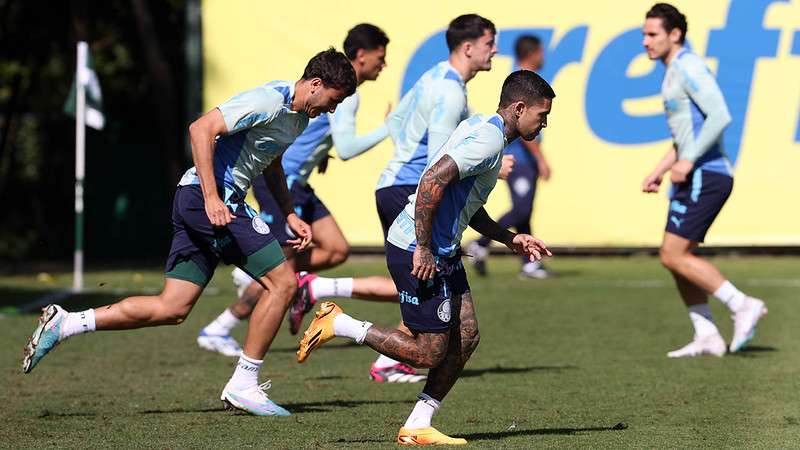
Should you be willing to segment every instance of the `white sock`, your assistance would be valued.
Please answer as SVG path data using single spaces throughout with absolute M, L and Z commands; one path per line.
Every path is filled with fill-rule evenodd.
M 369 329 L 373 324 L 367 321 L 359 321 L 343 313 L 336 316 L 333 321 L 333 327 L 335 336 L 352 338 L 357 344 L 362 344 Z
M 87 309 L 89 310 L 78 312 L 68 313 L 67 317 L 64 322 L 62 329 L 62 338 L 66 338 L 71 336 L 95 331 L 96 327 L 94 309 Z
M 714 324 L 709 306 L 706 302 L 701 304 L 692 305 L 688 307 L 689 315 L 695 329 L 695 333 L 698 337 L 702 337 L 718 333 L 718 330 Z
M 204 328 L 203 330 L 206 334 L 216 336 L 225 336 L 229 335 L 232 329 L 242 321 L 233 315 L 229 308 L 228 308 L 213 321 Z
M 258 385 L 258 377 L 261 365 L 263 364 L 263 360 L 257 360 L 249 358 L 242 353 L 238 361 L 234 372 L 228 384 L 232 389 L 239 390 L 243 390 Z
M 733 284 L 727 280 L 712 294 L 729 308 L 733 313 L 740 309 L 744 302 L 746 295 L 737 289 Z
M 381 354 L 374 363 L 375 367 L 379 369 L 392 367 L 400 362 L 391 358 Z
M 311 289 L 315 298 L 318 299 L 322 299 L 336 297 L 351 298 L 353 287 L 353 278 L 332 278 L 316 277 L 311 283 Z
M 418 397 L 419 399 L 405 423 L 404 427 L 412 429 L 426 428 L 431 426 L 431 421 L 433 414 L 441 407 L 441 402 L 434 399 L 425 393 L 421 393 Z

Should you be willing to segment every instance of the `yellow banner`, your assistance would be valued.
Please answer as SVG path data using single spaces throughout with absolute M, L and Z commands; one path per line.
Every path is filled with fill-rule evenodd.
M 391 39 L 387 54 L 388 66 L 377 81 L 362 84 L 358 133 L 371 131 L 382 122 L 388 103 L 396 104 L 402 92 L 425 70 L 447 57 L 443 34 L 451 18 L 473 11 L 494 21 L 499 33 L 499 50 L 490 72 L 482 72 L 467 85 L 471 112 L 494 112 L 503 80 L 513 67 L 512 48 L 516 35 L 531 32 L 540 36 L 546 45 L 546 65 L 542 73 L 557 93 L 542 147 L 554 172 L 550 182 L 539 182 L 533 221 L 535 233 L 552 245 L 585 246 L 658 245 L 666 221 L 668 185 L 657 195 L 642 195 L 639 184 L 671 145 L 660 94 L 663 66 L 646 58 L 642 50 L 640 28 L 652 1 L 599 2 L 564 0 L 556 2 L 486 1 L 335 1 L 269 2 L 261 0 L 207 0 L 203 1 L 204 103 L 208 110 L 241 91 L 275 79 L 297 80 L 310 56 L 332 45 L 340 49 L 348 28 L 365 21 L 381 27 Z M 725 133 L 725 150 L 736 163 L 735 190 L 707 237 L 711 245 L 759 245 L 800 244 L 800 185 L 796 178 L 800 163 L 800 3 L 781 0 L 708 0 L 673 2 L 688 18 L 687 42 L 715 71 L 734 120 Z M 390 139 L 352 161 L 332 160 L 326 175 L 313 175 L 310 181 L 353 245 L 382 245 L 382 235 L 374 204 L 374 186 L 393 150 Z M 496 219 L 510 207 L 507 185 L 499 181 L 487 208 Z

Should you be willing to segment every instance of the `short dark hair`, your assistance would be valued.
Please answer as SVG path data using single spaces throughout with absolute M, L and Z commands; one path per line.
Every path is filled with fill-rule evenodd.
M 540 76 L 533 71 L 525 70 L 518 70 L 508 75 L 504 82 L 502 87 L 499 105 L 502 109 L 515 102 L 521 101 L 530 106 L 537 103 L 543 99 L 552 99 L 556 96 L 551 86 Z
M 358 49 L 373 50 L 382 47 L 386 47 L 390 40 L 382 29 L 374 25 L 366 23 L 361 23 L 349 30 L 343 44 L 344 54 L 351 60 L 355 60 Z
M 660 18 L 662 22 L 663 27 L 667 33 L 670 33 L 673 29 L 678 28 L 681 32 L 680 44 L 684 43 L 688 27 L 687 24 L 686 16 L 680 12 L 677 8 L 670 4 L 664 3 L 656 3 L 646 14 L 646 18 Z
M 541 46 L 541 42 L 540 38 L 534 35 L 522 35 L 515 41 L 515 55 L 518 62 L 539 50 Z
M 310 59 L 301 78 L 307 80 L 313 78 L 320 78 L 325 86 L 337 89 L 344 91 L 346 96 L 350 96 L 355 92 L 357 84 L 355 71 L 350 61 L 345 54 L 337 51 L 333 47 L 320 52 Z
M 490 30 L 492 34 L 496 34 L 496 29 L 493 23 L 489 20 L 476 14 L 466 14 L 453 19 L 450 23 L 446 32 L 446 40 L 448 48 L 451 53 L 460 46 L 463 42 L 477 39 L 483 35 L 485 30 Z

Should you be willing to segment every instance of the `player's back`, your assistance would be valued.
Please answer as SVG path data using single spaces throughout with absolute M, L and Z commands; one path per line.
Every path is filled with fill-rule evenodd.
M 467 117 L 465 85 L 460 75 L 447 61 L 442 61 L 427 71 L 402 98 L 396 109 L 392 112 L 387 120 L 387 128 L 396 148 L 394 154 L 381 176 L 377 188 L 400 185 L 416 185 L 427 163 L 429 151 L 434 152 L 435 148 L 429 149 L 429 145 L 440 145 L 444 140 L 430 142 L 430 134 L 443 131 L 448 135 L 460 121 Z

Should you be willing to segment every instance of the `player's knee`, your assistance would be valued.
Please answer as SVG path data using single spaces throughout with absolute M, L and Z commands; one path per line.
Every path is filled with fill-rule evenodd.
M 283 276 L 278 278 L 274 281 L 276 294 L 285 299 L 288 306 L 297 289 L 297 281 L 293 274 L 289 274 L 292 276 Z
M 346 244 L 338 246 L 331 251 L 331 255 L 330 260 L 331 265 L 338 265 L 342 264 L 349 258 L 350 252 L 350 247 Z
M 419 368 L 429 369 L 437 367 L 441 365 L 445 358 L 447 353 L 447 343 L 441 344 L 432 344 L 426 348 L 424 348 L 418 353 L 417 360 L 414 365 Z
M 165 305 L 162 309 L 162 316 L 159 321 L 160 322 L 173 325 L 178 325 L 183 323 L 191 310 L 191 306 L 187 305 L 176 305 Z
M 679 258 L 678 254 L 672 250 L 662 246 L 659 250 L 659 255 L 660 261 L 663 266 L 668 269 L 673 269 L 676 265 Z

